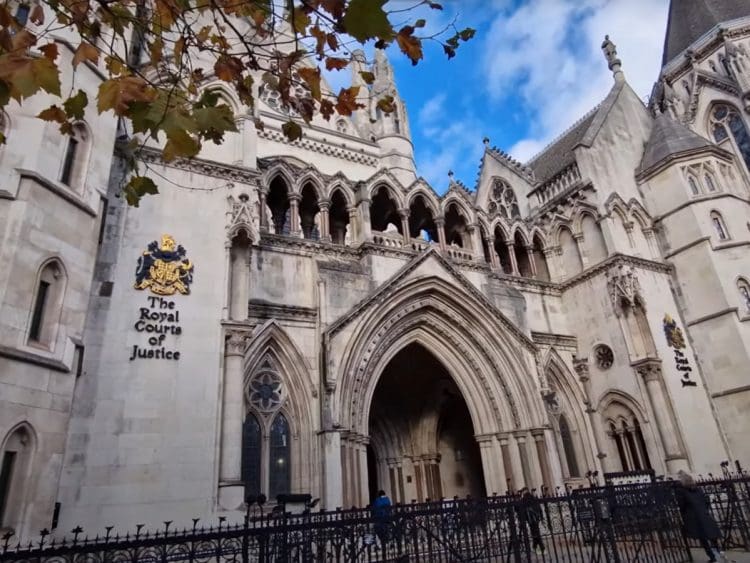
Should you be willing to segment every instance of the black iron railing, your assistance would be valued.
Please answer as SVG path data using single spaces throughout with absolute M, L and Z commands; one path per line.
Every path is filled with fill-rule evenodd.
M 109 528 L 104 537 L 85 538 L 81 529 L 72 530 L 70 538 L 52 541 L 46 531 L 33 543 L 18 545 L 9 534 L 0 545 L 0 562 L 67 563 L 275 562 L 434 561 L 504 561 L 516 563 L 535 561 L 677 562 L 690 560 L 689 546 L 698 545 L 684 537 L 672 482 L 582 488 L 559 495 L 532 499 L 509 496 L 421 503 L 392 507 L 387 514 L 374 515 L 369 509 L 311 512 L 295 515 L 278 513 L 246 518 L 244 524 L 202 528 L 195 519 L 191 529 L 175 530 L 169 522 L 158 533 L 145 532 L 140 526 L 133 535 L 118 536 Z M 721 545 L 726 549 L 737 548 L 750 549 L 748 525 L 750 478 L 742 473 L 700 482 L 722 532 Z

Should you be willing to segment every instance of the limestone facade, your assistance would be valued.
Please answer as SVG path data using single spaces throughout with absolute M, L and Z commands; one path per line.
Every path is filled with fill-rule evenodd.
M 154 146 L 139 155 L 161 192 L 130 209 L 117 195 L 124 171 L 113 145 L 122 131 L 108 116 L 88 115 L 74 163 L 67 165 L 67 140 L 37 119 L 34 107 L 8 115 L 5 126 L 25 128 L 0 153 L 5 180 L 0 204 L 3 268 L 0 280 L 0 437 L 8 484 L 0 523 L 26 537 L 58 520 L 58 530 L 190 523 L 191 517 L 240 519 L 247 494 L 310 493 L 326 508 L 364 506 L 378 487 L 398 501 L 582 484 L 590 475 L 632 470 L 715 472 L 724 459 L 750 463 L 745 431 L 749 428 L 750 276 L 750 123 L 744 81 L 750 72 L 750 16 L 705 31 L 690 55 L 668 62 L 648 108 L 628 85 L 611 41 L 602 45 L 615 81 L 606 99 L 528 164 L 522 164 L 487 143 L 476 188 L 470 190 L 449 176 L 447 191 L 427 184 L 415 171 L 406 111 L 387 60 L 379 54 L 373 66 L 378 85 L 396 95 L 397 113 L 382 117 L 371 107 L 329 123 L 317 118 L 299 142 L 284 141 L 279 103 L 261 91 L 256 109 L 243 108 L 217 81 L 205 87 L 218 89 L 239 116 L 238 131 L 191 161 L 162 162 Z M 730 57 L 732 74 L 712 76 L 711 60 Z M 87 83 L 93 92 L 98 79 L 93 69 Z M 366 65 L 357 53 L 352 74 Z M 264 131 L 254 129 L 254 117 L 265 120 Z M 43 150 L 27 151 L 30 139 Z

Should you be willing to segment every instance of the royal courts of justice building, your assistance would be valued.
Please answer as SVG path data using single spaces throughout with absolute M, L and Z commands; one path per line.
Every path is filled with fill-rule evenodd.
M 287 118 L 278 99 L 260 88 L 255 108 L 246 108 L 217 80 L 206 81 L 241 118 L 220 147 L 209 143 L 196 159 L 163 163 L 157 145 L 139 153 L 161 192 L 132 209 L 118 196 L 124 169 L 115 142 L 128 134 L 110 114 L 88 113 L 70 138 L 34 116 L 50 102 L 35 98 L 1 116 L 9 141 L 0 151 L 0 527 L 26 537 L 58 520 L 60 529 L 100 530 L 242 515 L 245 494 L 310 493 L 325 508 L 365 506 L 381 487 L 395 503 L 580 484 L 587 474 L 652 469 L 658 474 L 719 472 L 724 459 L 750 464 L 750 13 L 747 1 L 673 0 L 669 15 L 661 72 L 646 105 L 627 83 L 627 67 L 608 38 L 602 46 L 601 72 L 613 75 L 611 89 L 603 101 L 530 161 L 522 164 L 486 141 L 475 187 L 447 177 L 445 186 L 429 186 L 415 168 L 406 108 L 397 91 L 392 68 L 381 52 L 370 65 L 355 51 L 351 65 L 355 83 L 365 67 L 375 73 L 374 89 L 395 96 L 396 112 L 383 116 L 372 106 L 329 122 L 316 118 L 301 140 L 288 143 L 280 128 Z M 102 78 L 96 67 L 81 65 L 75 79 L 93 94 Z

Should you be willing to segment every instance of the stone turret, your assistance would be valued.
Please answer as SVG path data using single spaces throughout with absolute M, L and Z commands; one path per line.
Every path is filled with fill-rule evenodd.
M 750 58 L 744 46 L 734 42 L 730 39 L 722 32 L 724 41 L 725 59 L 727 70 L 738 85 L 745 111 L 750 113 Z
M 395 84 L 393 69 L 384 51 L 377 48 L 375 52 L 375 60 L 372 70 L 375 77 L 371 90 L 371 113 L 375 121 L 372 127 L 372 135 L 381 148 L 387 167 L 405 184 L 409 184 L 417 178 L 414 160 L 413 149 L 405 104 L 400 97 Z M 394 112 L 386 113 L 377 107 L 378 100 L 390 95 L 393 99 Z

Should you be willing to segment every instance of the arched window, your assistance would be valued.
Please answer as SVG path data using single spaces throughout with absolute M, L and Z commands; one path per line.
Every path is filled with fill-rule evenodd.
M 341 190 L 336 189 L 331 197 L 331 203 L 329 213 L 330 236 L 333 243 L 342 245 L 347 243 L 347 237 L 349 229 L 349 213 L 346 199 Z
M 691 175 L 687 177 L 688 183 L 692 194 L 695 195 L 700 195 L 701 191 L 698 185 L 698 183 L 696 179 Z
M 491 214 L 498 213 L 506 219 L 516 219 L 520 218 L 520 211 L 515 194 L 511 186 L 504 180 L 500 179 L 496 179 L 492 191 L 488 209 Z
M 582 271 L 583 267 L 579 251 L 578 246 L 569 229 L 561 228 L 559 236 L 559 242 L 562 252 L 563 264 L 566 277 L 574 276 Z
M 55 334 L 61 311 L 65 284 L 65 272 L 58 260 L 51 260 L 44 265 L 40 271 L 34 295 L 29 319 L 28 342 L 33 345 L 46 347 L 51 349 L 55 338 Z
M 737 283 L 738 289 L 739 294 L 742 302 L 743 314 L 750 314 L 750 285 L 746 279 L 740 278 Z
M 311 240 L 318 240 L 320 237 L 320 224 L 319 226 L 320 217 L 319 212 L 318 197 L 314 187 L 311 183 L 307 183 L 302 189 L 299 208 L 300 220 L 303 238 Z
M 34 439 L 32 431 L 27 425 L 23 424 L 12 431 L 3 442 L 0 458 L 0 529 L 5 528 L 15 529 L 19 526 L 23 513 L 23 507 L 27 486 L 34 447 Z
M 713 192 L 717 191 L 716 185 L 714 181 L 713 177 L 710 173 L 706 172 L 704 175 L 704 183 L 709 192 Z
M 249 412 L 246 416 L 243 426 L 241 469 L 242 480 L 245 487 L 245 497 L 258 496 L 261 492 L 261 484 L 262 436 L 261 427 L 259 422 L 255 415 Z
M 464 248 L 470 248 L 471 246 L 468 234 L 467 225 L 467 219 L 460 208 L 455 202 L 451 202 L 447 207 L 445 215 L 445 239 L 447 245 L 455 245 Z
M 426 238 L 423 240 L 432 241 L 438 241 L 437 229 L 433 212 L 424 195 L 418 194 L 412 200 L 409 207 L 409 231 L 410 238 L 421 238 L 426 232 Z
M 569 477 L 580 477 L 581 475 L 577 459 L 571 430 L 567 420 L 564 414 L 560 414 L 559 424 L 560 438 L 562 443 L 568 469 Z
M 497 254 L 502 272 L 508 274 L 512 274 L 513 270 L 509 246 L 504 233 L 500 227 L 496 225 L 494 233 L 495 240 L 494 243 L 494 250 Z
M 533 258 L 536 269 L 536 278 L 543 281 L 550 281 L 550 276 L 546 258 L 544 254 L 544 245 L 538 233 L 533 237 Z
M 289 493 L 291 488 L 290 445 L 290 433 L 288 423 L 284 415 L 280 413 L 276 415 L 271 427 L 270 438 L 269 473 L 269 495 L 272 500 L 279 494 Z
M 724 241 L 730 239 L 729 234 L 722 217 L 721 214 L 716 211 L 712 211 L 710 216 L 711 218 L 711 222 L 719 240 Z
M 398 211 L 398 207 L 387 186 L 379 186 L 374 193 L 370 210 L 371 222 L 371 227 L 373 231 L 386 232 L 390 224 L 395 226 L 395 230 L 401 234 L 402 226 L 401 220 Z
M 651 462 L 638 418 L 630 408 L 618 401 L 614 401 L 607 408 L 605 414 L 607 421 L 608 433 L 612 441 L 620 462 L 621 470 L 626 471 L 645 469 L 651 469 Z
M 711 128 L 714 138 L 717 143 L 723 141 L 731 136 L 740 155 L 750 170 L 750 135 L 744 122 L 738 111 L 733 107 L 726 104 L 718 104 L 713 109 L 711 115 Z
M 273 233 L 288 235 L 291 228 L 290 207 L 287 184 L 281 176 L 277 176 L 271 182 L 266 200 L 266 202 L 271 214 L 271 225 Z
M 90 141 L 89 133 L 84 125 L 79 123 L 74 125 L 72 133 L 69 135 L 62 166 L 60 180 L 62 183 L 76 190 L 81 190 L 85 180 L 86 164 L 88 157 Z
M 607 258 L 607 250 L 603 235 L 600 226 L 594 218 L 590 215 L 586 214 L 583 218 L 581 223 L 581 227 L 583 235 L 583 243 L 589 266 L 595 265 Z
M 514 245 L 514 252 L 519 275 L 526 277 L 531 277 L 532 274 L 531 265 L 527 248 L 527 244 L 519 230 L 516 232 L 513 239 Z

